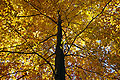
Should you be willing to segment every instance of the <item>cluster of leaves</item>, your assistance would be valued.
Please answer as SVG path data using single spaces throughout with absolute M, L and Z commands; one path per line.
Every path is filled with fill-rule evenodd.
M 119 14 L 120 14 L 120 0 L 109 0 L 111 1 L 105 0 L 0 0 L 0 79 L 4 80 L 5 79 L 27 79 L 34 80 L 32 79 L 41 80 L 47 80 L 53 78 L 53 75 L 55 67 L 55 48 L 57 41 L 56 35 L 57 33 L 58 10 L 60 10 L 60 13 L 62 21 L 62 32 L 63 30 L 62 48 L 65 56 L 65 60 L 66 80 L 73 79 L 89 79 L 87 80 L 93 79 L 97 80 L 98 79 L 120 79 L 120 51 L 119 47 L 120 43 L 120 21 L 119 23 L 120 18 Z

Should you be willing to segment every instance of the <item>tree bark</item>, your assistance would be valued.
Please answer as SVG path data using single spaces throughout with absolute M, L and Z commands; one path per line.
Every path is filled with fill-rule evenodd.
M 55 50 L 56 55 L 55 60 L 55 80 L 65 80 L 65 70 L 64 59 L 64 55 L 61 42 L 62 40 L 62 28 L 61 23 L 62 25 L 61 16 L 59 13 L 59 10 L 58 12 L 58 28 L 57 39 L 56 52 Z

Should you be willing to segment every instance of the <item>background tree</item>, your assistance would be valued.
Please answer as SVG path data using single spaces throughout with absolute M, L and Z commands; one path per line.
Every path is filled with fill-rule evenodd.
M 119 19 L 120 21 L 120 15 L 119 17 L 120 12 L 119 8 L 120 8 L 119 0 L 61 0 L 0 0 L 0 80 L 9 79 L 16 79 L 43 80 L 55 79 L 58 80 L 64 80 L 64 78 L 67 80 L 82 80 L 80 79 L 87 80 L 96 79 L 94 80 L 112 79 L 110 80 L 116 79 L 116 80 L 120 79 L 120 51 L 119 47 L 120 43 L 120 25 Z

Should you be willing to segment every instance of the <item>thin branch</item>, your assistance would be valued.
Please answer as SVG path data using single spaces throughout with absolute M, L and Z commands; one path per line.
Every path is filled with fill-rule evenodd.
M 15 29 L 13 30 L 19 34 L 17 35 L 20 35 L 25 41 L 26 42 L 27 42 L 26 38 L 25 38 L 21 35 L 22 34 L 18 32 L 17 29 Z M 50 38 L 57 35 L 57 34 L 53 35 L 52 35 L 47 38 L 44 40 L 38 43 L 42 43 L 46 41 Z M 11 24 L 7 22 L 7 25 L 8 23 L 11 28 L 12 28 Z
M 75 7 L 65 16 L 67 16 L 71 13 L 77 9 L 75 8 L 81 7 L 79 6 Z M 78 3 L 78 5 L 79 5 L 79 4 Z M 71 6 L 70 5 L 70 7 L 71 7 Z
M 47 65 L 48 63 L 53 71 L 53 74 L 55 74 L 55 72 L 50 62 L 46 60 L 43 56 L 35 52 L 29 53 L 19 52 L 7 51 L 0 51 L 1 52 L 7 52 L 12 53 L 25 54 L 36 54 L 37 55 L 47 62 Z
M 42 43 L 46 41 L 52 37 L 58 35 L 56 34 L 54 35 L 52 35 L 48 37 L 44 40 L 38 43 Z M 26 38 L 25 38 L 21 35 L 22 34 L 18 32 L 17 29 L 15 29 L 13 30 L 19 34 L 17 35 L 19 35 L 26 41 L 23 43 L 27 42 Z M 8 23 L 11 28 L 12 28 L 11 24 L 7 22 L 7 25 Z
M 81 26 L 81 24 L 76 22 L 70 22 L 71 24 L 75 24 Z
M 16 31 L 19 36 L 20 34 L 20 38 L 21 36 L 25 41 L 26 42 L 28 41 L 21 35 L 22 34 L 18 32 L 17 29 L 14 29 L 15 33 Z M 7 22 L 8 25 L 12 28 L 11 24 Z
M 42 15 L 48 18 L 56 24 L 58 23 L 50 17 L 42 13 L 41 13 L 39 9 L 35 7 L 36 6 L 31 3 L 25 0 L 24 1 L 29 4 L 35 9 Z
M 117 72 L 118 72 L 118 70 L 110 65 L 109 66 L 108 62 L 103 61 L 105 60 L 100 59 L 95 55 L 94 55 L 99 62 L 102 62 L 110 67 Z M 90 54 L 89 57 L 92 57 Z M 98 51 L 93 51 L 96 52 Z M 92 54 L 94 54 L 93 52 Z
M 65 70 L 66 75 L 71 79 L 69 80 L 72 80 L 71 76 L 68 74 L 67 73 Z
M 47 38 L 44 40 L 38 43 L 42 43 L 46 41 L 50 38 L 57 35 L 57 34 L 53 35 L 52 35 Z
M 48 59 L 46 59 L 42 56 L 35 52 L 33 48 L 30 46 L 33 51 L 32 53 L 28 53 L 20 52 L 6 51 L 0 51 L 1 52 L 7 52 L 12 53 L 25 54 L 36 54 L 47 62 L 47 64 L 49 64 L 52 70 L 54 75 L 55 75 L 55 72 L 50 62 L 48 61 L 46 60 Z M 47 38 L 44 40 L 38 43 L 42 43 L 46 41 L 50 38 L 57 35 L 57 34 L 53 35 L 52 35 Z M 16 28 L 14 31 L 17 32 L 27 43 L 27 40 L 21 35 L 22 34 L 18 32 Z M 9 23 L 7 23 L 11 26 L 9 27 L 12 27 Z
M 85 57 L 81 55 L 70 54 L 68 55 L 64 55 L 67 56 L 74 56 L 81 57 L 85 58 Z
M 82 48 L 78 46 L 75 44 L 73 44 L 74 46 L 78 48 L 83 50 L 84 47 Z
M 85 69 L 80 66 L 76 65 L 71 65 L 72 67 L 76 67 L 85 71 L 92 73 L 105 77 L 114 79 L 118 79 L 120 78 L 110 77 L 106 75 L 104 76 L 104 74 L 100 73 L 90 70 Z M 67 68 L 70 67 L 69 65 Z
M 109 66 L 114 70 L 118 73 L 118 70 L 110 65 L 108 63 L 108 62 L 103 61 L 105 60 L 99 59 L 98 58 L 99 62 L 102 62 Z
M 28 74 L 26 72 L 25 75 L 23 75 L 16 80 L 19 80 Z
M 69 23 L 76 17 L 80 15 L 81 11 L 79 12 L 75 15 L 71 17 L 68 23 Z
M 72 0 L 69 7 L 64 11 L 63 11 L 65 15 L 65 19 L 66 19 L 68 23 L 68 18 L 66 17 L 70 14 L 68 12 L 67 16 L 66 13 L 70 8 L 72 5 L 73 0 Z M 63 18 L 63 20 L 64 20 L 64 19 Z
M 28 70 L 18 71 L 11 73 L 9 73 L 5 75 L 0 74 L 2 75 L 0 78 L 1 78 L 8 75 L 14 74 L 20 72 L 25 72 L 30 70 L 29 68 Z
M 73 18 L 77 16 L 82 12 L 79 12 L 75 15 L 71 17 L 72 18 L 67 18 L 67 16 L 71 14 L 71 12 L 75 11 L 77 7 L 78 8 L 79 8 L 81 4 L 81 3 L 76 4 L 79 6 L 73 8 L 66 16 L 65 18 L 66 18 L 68 22 L 68 19 L 69 19 L 71 20 L 67 23 L 70 23 L 73 19 Z M 72 5 L 70 5 L 67 10 L 69 10 L 69 9 Z M 70 3 L 72 4 L 72 2 Z M 73 1 L 74 0 L 72 0 L 72 1 Z
M 43 63 L 38 66 L 41 66 L 46 64 L 48 63 Z
M 76 35 L 73 41 L 68 50 L 66 54 L 68 54 L 69 51 L 71 47 L 74 43 L 79 35 L 83 33 L 88 27 L 92 22 L 94 20 L 101 14 L 102 14 L 106 7 L 112 0 L 110 0 L 104 7 L 100 13 L 98 15 L 93 18 L 92 19 L 83 30 Z
M 105 75 L 94 71 L 88 70 L 76 65 L 75 66 L 85 71 L 97 74 L 101 76 L 102 76 L 109 78 L 115 79 L 119 79 L 120 78 L 111 77 L 105 76 L 107 75 L 104 76 Z
M 71 5 L 72 7 L 73 0 L 71 0 L 70 6 L 64 11 L 68 12 L 66 11 L 70 10 Z
M 103 75 L 97 72 L 96 72 L 89 70 L 88 70 L 76 65 L 76 67 L 77 67 L 88 72 L 95 73 L 99 75 L 103 76 Z
M 54 53 L 52 54 L 48 57 L 45 59 L 47 59 L 53 56 L 54 55 L 56 54 Z
M 25 42 L 22 43 L 18 45 L 7 47 L 0 48 L 1 51 L 3 48 L 3 50 L 9 48 L 11 48 L 23 45 Z
M 33 15 L 23 16 L 15 16 L 18 17 L 31 17 L 41 15 L 39 14 L 35 14 L 37 15 Z

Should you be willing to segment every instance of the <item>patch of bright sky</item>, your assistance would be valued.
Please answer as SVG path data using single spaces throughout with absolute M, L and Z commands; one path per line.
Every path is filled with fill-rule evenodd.
M 68 61 L 68 65 L 71 65 L 72 63 Z
M 114 73 L 116 71 L 114 69 L 110 68 L 106 68 L 108 73 L 110 69 L 111 70 L 110 73 Z M 109 66 L 108 64 L 104 63 L 105 66 Z M 114 67 L 113 65 L 110 66 Z
M 96 40 L 97 43 L 101 43 L 101 40 Z
M 50 51 L 54 53 L 53 49 L 49 49 Z

